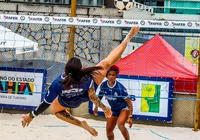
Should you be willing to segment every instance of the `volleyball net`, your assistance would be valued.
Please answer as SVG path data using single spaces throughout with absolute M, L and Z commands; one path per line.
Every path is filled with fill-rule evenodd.
M 136 98 L 134 110 L 138 113 L 139 117 L 149 112 L 150 116 L 154 116 L 158 119 L 172 115 L 172 105 L 179 106 L 189 102 L 188 110 L 192 109 L 192 114 L 194 114 L 194 106 L 196 98 L 195 96 L 197 88 L 197 78 L 198 52 L 200 44 L 200 22 L 186 21 L 145 20 L 119 19 L 92 18 L 72 17 L 29 16 L 27 15 L 1 15 L 0 17 L 0 58 L 1 67 L 0 76 L 0 103 L 7 107 L 18 105 L 22 108 L 33 107 L 37 106 L 40 102 L 44 94 L 47 87 L 58 75 L 63 73 L 64 67 L 68 59 L 69 48 L 73 43 L 74 49 L 74 56 L 78 57 L 82 60 L 84 67 L 95 65 L 101 60 L 105 58 L 113 48 L 120 44 L 132 26 L 140 26 L 141 30 L 131 41 L 124 52 L 120 61 L 116 63 L 120 70 L 120 74 L 118 79 L 127 89 L 130 95 L 134 95 Z M 70 29 L 73 25 L 75 27 L 74 37 L 74 42 L 70 42 L 69 38 L 70 34 Z M 159 114 L 156 117 L 155 113 Z

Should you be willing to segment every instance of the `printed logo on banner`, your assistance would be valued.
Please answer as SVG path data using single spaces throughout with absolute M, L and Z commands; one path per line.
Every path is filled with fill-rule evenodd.
M 141 25 L 145 25 L 145 21 L 141 21 L 140 23 Z
M 200 23 L 197 23 L 195 22 L 196 27 L 199 27 L 200 25 Z
M 185 25 L 185 23 L 178 23 L 172 22 L 173 26 L 179 26 L 180 28 L 180 26 L 184 27 Z
M 193 23 L 189 22 L 187 23 L 188 27 L 191 27 L 193 25 L 191 24 Z
M 121 24 L 123 22 L 121 20 L 117 20 L 116 22 L 117 24 Z
M 131 21 L 125 20 L 125 22 L 124 20 L 125 24 L 132 25 L 136 25 L 140 24 L 136 21 Z
M 193 58 L 197 58 L 199 55 L 199 51 L 196 49 L 195 49 L 191 51 L 191 54 Z
M 40 17 L 28 17 L 29 21 L 41 21 L 44 20 Z
M 97 23 L 99 21 L 96 19 L 91 20 L 94 22 L 92 23 Z
M 116 23 L 112 20 L 105 20 L 101 19 L 101 23 L 113 24 Z
M 13 77 L 1 76 L 0 79 L 1 79 L 0 82 L 0 93 L 15 94 L 29 95 L 33 95 L 34 87 L 34 79 L 32 78 L 25 78 L 24 80 L 24 77 Z M 27 81 L 29 82 L 24 82 L 23 80 Z M 8 81 L 4 81 L 6 80 L 10 80 Z M 3 78 L 4 80 L 2 80 Z
M 24 21 L 25 20 L 25 16 L 20 16 L 20 20 Z
M 18 20 L 18 17 L 14 16 L 4 16 L 4 20 Z
M 149 25 L 157 25 L 161 26 L 162 24 L 163 23 L 159 22 L 148 21 Z
M 168 26 L 169 24 L 168 20 L 167 22 L 166 20 L 164 23 L 165 26 Z
M 84 23 L 89 23 L 92 22 L 88 19 L 78 19 L 77 17 L 77 22 Z
M 69 22 L 73 22 L 75 20 L 73 18 L 69 18 L 68 20 Z
M 53 22 L 65 22 L 68 21 L 64 18 L 54 18 L 53 16 Z
M 160 111 L 160 101 L 161 85 L 149 84 L 142 84 L 142 91 L 141 108 L 140 106 L 141 112 L 150 112 L 159 113 Z
M 50 20 L 49 17 L 45 17 L 44 20 L 47 22 Z

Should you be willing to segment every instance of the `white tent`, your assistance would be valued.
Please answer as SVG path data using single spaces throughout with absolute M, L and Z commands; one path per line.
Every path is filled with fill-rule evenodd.
M 0 25 L 0 49 L 14 49 L 16 52 L 16 54 L 20 54 L 24 53 L 33 52 L 38 50 L 38 43 L 31 41 L 31 40 L 24 37 L 15 33 L 9 29 L 6 28 Z

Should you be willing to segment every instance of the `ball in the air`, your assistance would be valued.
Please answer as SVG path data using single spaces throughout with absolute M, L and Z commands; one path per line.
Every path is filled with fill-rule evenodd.
M 114 0 L 114 4 L 116 8 L 117 8 L 121 11 L 125 11 L 130 10 L 133 6 L 133 0 Z

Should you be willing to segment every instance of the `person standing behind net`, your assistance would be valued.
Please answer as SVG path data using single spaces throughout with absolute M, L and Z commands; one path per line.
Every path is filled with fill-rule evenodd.
M 117 76 L 119 72 L 119 68 L 117 66 L 113 65 L 108 71 L 106 76 L 107 78 L 107 80 L 101 84 L 100 89 L 99 95 L 100 101 L 104 95 L 106 99 L 111 107 L 112 112 L 112 116 L 109 118 L 107 118 L 106 131 L 107 136 L 108 140 L 114 140 L 114 134 L 113 132 L 116 125 L 116 123 L 123 136 L 125 140 L 130 140 L 129 133 L 125 126 L 125 123 L 128 122 L 131 129 L 133 121 L 132 119 L 133 109 L 132 100 L 130 99 L 126 89 L 121 83 L 116 80 Z M 98 106 L 95 106 L 94 113 L 94 115 L 98 115 Z M 135 100 L 135 98 L 132 99 Z
M 52 112 L 60 119 L 67 122 L 83 128 L 88 131 L 88 132 L 94 136 L 97 136 L 98 134 L 96 130 L 88 125 L 85 121 L 81 121 L 76 118 L 70 114 L 67 110 L 67 108 L 74 108 L 78 107 L 81 103 L 86 102 L 90 100 L 97 106 L 101 108 L 104 112 L 106 117 L 110 117 L 112 113 L 112 111 L 102 103 L 98 97 L 95 92 L 95 86 L 93 85 L 100 85 L 106 75 L 108 69 L 121 58 L 121 56 L 126 47 L 132 38 L 134 36 L 137 34 L 140 28 L 139 26 L 136 26 L 131 28 L 131 29 L 125 38 L 122 43 L 113 50 L 110 53 L 106 58 L 99 62 L 96 66 L 87 68 L 82 68 L 81 60 L 75 57 L 74 57 L 68 61 L 65 67 L 65 74 L 64 79 L 60 82 L 59 82 L 52 87 L 55 93 L 59 94 L 58 95 L 52 103 L 50 107 L 51 107 Z M 25 121 L 21 124 L 26 126 L 28 122 L 26 121 Z

